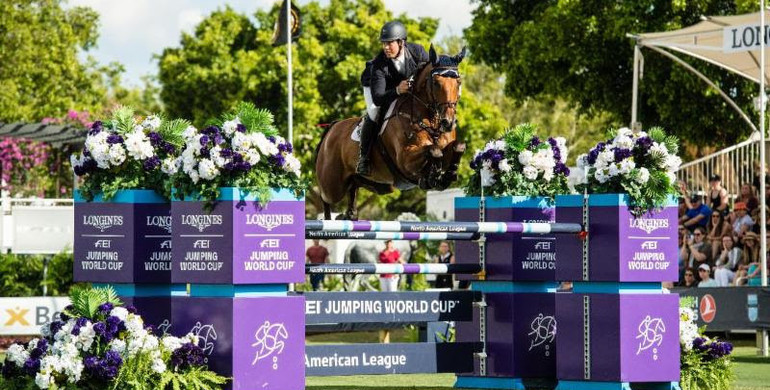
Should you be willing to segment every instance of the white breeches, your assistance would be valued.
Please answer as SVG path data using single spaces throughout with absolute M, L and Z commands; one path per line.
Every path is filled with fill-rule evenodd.
M 366 110 L 369 117 L 372 121 L 376 121 L 380 108 L 374 104 L 370 87 L 363 87 L 363 92 L 366 105 Z

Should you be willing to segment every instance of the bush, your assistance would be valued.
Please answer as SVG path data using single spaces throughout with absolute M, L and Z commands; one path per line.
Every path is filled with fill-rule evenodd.
M 51 257 L 48 266 L 48 273 L 47 278 L 43 280 L 43 270 L 46 257 L 42 255 L 32 255 L 0 254 L 0 296 L 6 297 L 43 296 L 43 285 L 48 287 L 48 295 L 59 296 L 67 295 L 75 284 L 73 280 L 73 254 L 64 252 Z

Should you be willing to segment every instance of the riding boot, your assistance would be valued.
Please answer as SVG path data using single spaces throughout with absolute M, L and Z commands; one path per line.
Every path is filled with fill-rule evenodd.
M 366 117 L 360 133 L 360 153 L 356 171 L 360 175 L 368 175 L 370 171 L 370 152 L 373 144 L 376 138 L 376 123 L 367 116 Z

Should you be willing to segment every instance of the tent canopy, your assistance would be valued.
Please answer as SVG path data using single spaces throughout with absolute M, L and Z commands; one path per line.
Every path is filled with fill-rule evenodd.
M 0 138 L 7 137 L 28 139 L 28 140 L 44 142 L 48 143 L 55 147 L 60 147 L 65 145 L 82 144 L 86 137 L 87 131 L 70 126 L 54 125 L 38 123 L 4 123 L 0 122 Z
M 762 36 L 766 36 L 766 42 L 770 43 L 770 30 L 766 26 L 764 35 L 760 33 L 760 12 L 731 16 L 714 16 L 704 17 L 702 22 L 679 30 L 632 35 L 640 46 L 664 48 L 682 53 L 711 63 L 759 83 L 760 73 L 760 45 Z M 770 66 L 766 65 L 765 79 L 766 85 L 770 85 L 769 70 Z M 766 21 L 770 16 L 770 11 L 765 10 Z

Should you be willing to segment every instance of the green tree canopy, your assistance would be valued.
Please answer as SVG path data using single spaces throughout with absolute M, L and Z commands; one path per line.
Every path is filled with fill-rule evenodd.
M 63 0 L 5 0 L 0 2 L 0 121 L 36 121 L 46 117 L 55 117 L 63 115 L 70 109 L 94 111 L 102 106 L 106 91 L 102 72 L 117 66 L 99 67 L 92 58 L 82 61 L 77 57 L 81 50 L 87 50 L 95 45 L 98 36 L 97 27 L 98 15 L 90 8 L 78 7 L 63 9 Z
M 631 109 L 633 42 L 625 34 L 673 30 L 697 23 L 702 15 L 723 15 L 756 11 L 756 3 L 743 0 L 661 0 L 619 1 L 603 0 L 573 1 L 558 0 L 519 2 L 504 0 L 478 0 L 472 24 L 464 33 L 477 60 L 481 59 L 506 75 L 505 91 L 507 95 L 519 102 L 534 98 L 540 101 L 561 99 L 589 115 L 607 113 L 610 121 L 628 124 Z M 646 127 L 661 125 L 684 140 L 700 145 L 732 143 L 748 134 L 750 129 L 737 113 L 727 106 L 714 90 L 678 65 L 656 53 L 642 50 L 645 57 L 644 76 L 640 86 L 640 119 Z M 714 66 L 691 60 L 697 68 L 712 79 L 751 115 L 752 99 L 758 89 L 753 83 Z
M 165 49 L 160 58 L 161 97 L 169 115 L 188 118 L 200 126 L 243 99 L 275 112 L 278 127 L 286 129 L 286 71 L 286 46 L 275 48 L 271 46 L 273 28 L 278 12 L 276 5 L 269 12 L 257 11 L 253 19 L 227 8 L 212 13 L 197 26 L 193 34 L 183 34 L 180 47 Z M 314 2 L 302 7 L 302 35 L 293 47 L 294 103 L 294 146 L 303 164 L 303 173 L 312 175 L 314 150 L 322 133 L 317 124 L 362 114 L 365 108 L 359 78 L 366 61 L 382 50 L 378 38 L 379 28 L 394 17 L 380 0 L 333 0 L 325 7 Z M 499 90 L 499 75 L 487 67 L 477 74 L 472 59 L 466 59 L 460 69 L 465 79 L 459 110 L 459 126 L 465 139 L 471 142 L 470 148 L 478 147 L 507 126 L 502 108 L 484 99 L 484 92 Z M 383 197 L 369 194 L 363 197 L 362 217 L 424 210 L 424 193 L 419 189 Z M 403 15 L 396 17 L 407 25 L 410 41 L 428 47 L 438 26 L 438 20 L 430 18 L 414 19 Z M 458 38 L 439 45 L 439 52 L 456 54 L 462 46 Z M 320 206 L 316 190 L 308 193 L 308 205 Z M 309 214 L 314 216 L 317 209 L 309 207 Z

